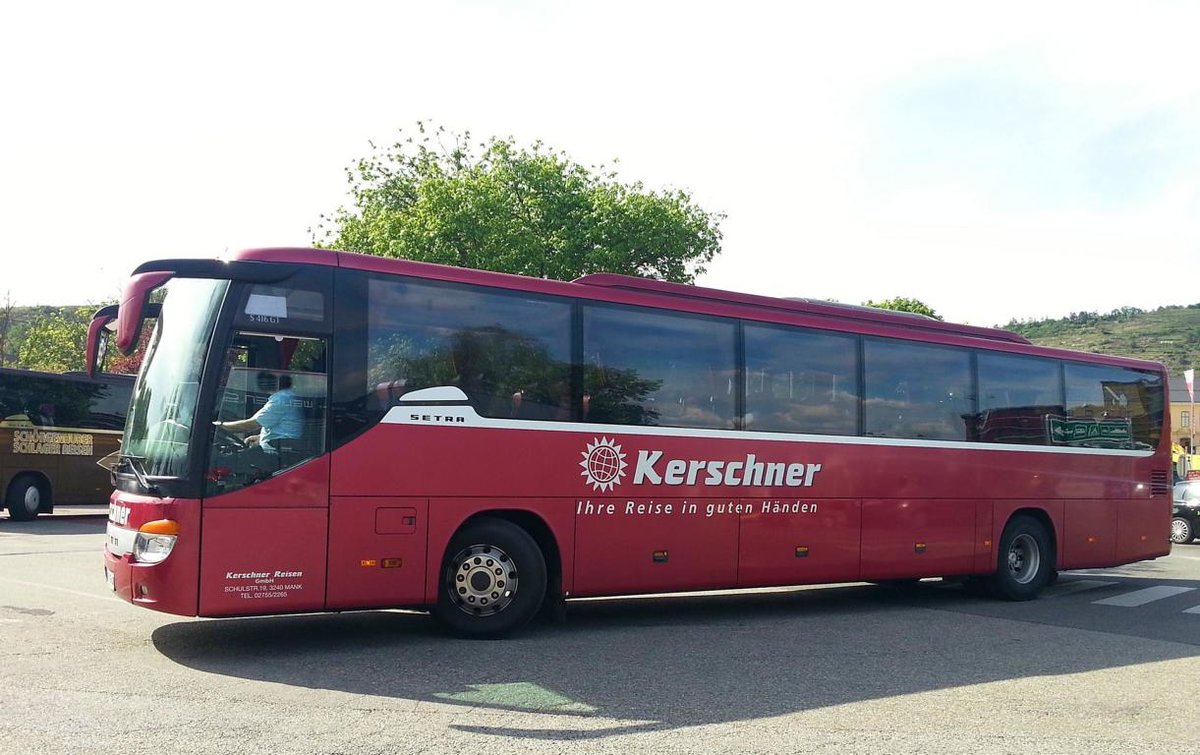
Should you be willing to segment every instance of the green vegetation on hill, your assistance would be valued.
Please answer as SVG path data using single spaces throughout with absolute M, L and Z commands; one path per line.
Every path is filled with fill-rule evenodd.
M 17 368 L 50 372 L 83 371 L 85 367 L 86 335 L 91 318 L 99 305 L 68 306 L 64 307 L 46 306 L 19 307 L 4 303 L 0 308 L 0 367 Z M 150 333 L 149 329 L 144 329 L 139 347 L 132 356 L 117 355 L 113 349 L 103 366 L 104 370 L 117 373 L 136 373 Z
M 1200 366 L 1200 303 L 1184 306 L 1170 306 L 1147 311 L 1132 307 L 1124 307 L 1105 314 L 1090 312 L 1073 313 L 1067 317 L 1055 320 L 1012 321 L 1000 327 L 1021 334 L 1036 344 L 1090 352 L 1132 357 L 1160 362 L 1166 365 L 1172 380 L 1181 379 L 1183 370 Z
M 88 308 L 72 306 L 65 307 L 49 306 L 13 306 L 0 303 L 0 366 L 9 367 L 42 368 L 41 365 L 26 364 L 21 357 L 22 348 L 29 342 L 31 333 L 35 332 L 39 324 L 66 320 L 73 323 L 78 322 L 86 333 L 86 325 L 95 307 Z M 87 318 L 80 314 L 81 310 L 88 312 Z M 82 355 L 78 362 L 83 363 Z M 46 334 L 41 333 L 43 340 Z

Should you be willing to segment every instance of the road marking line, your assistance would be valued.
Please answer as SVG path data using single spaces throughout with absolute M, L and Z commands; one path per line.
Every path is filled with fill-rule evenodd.
M 1060 582 L 1051 588 L 1047 593 L 1046 597 L 1053 598 L 1093 589 L 1119 584 L 1117 581 L 1111 581 L 1082 579 L 1064 582 Z
M 82 597 L 108 601 L 112 601 L 115 597 L 110 590 L 102 593 L 90 593 L 52 585 L 32 582 L 5 577 L 0 577 L 0 581 L 31 587 L 53 590 Z
M 1200 614 L 1200 606 L 1195 606 L 1195 607 L 1183 610 L 1183 613 L 1196 614 Z
M 1155 601 L 1192 591 L 1196 588 L 1169 586 L 1157 586 L 1134 591 L 1129 593 L 1093 602 L 1093 604 L 1118 606 L 1123 607 L 1137 607 Z

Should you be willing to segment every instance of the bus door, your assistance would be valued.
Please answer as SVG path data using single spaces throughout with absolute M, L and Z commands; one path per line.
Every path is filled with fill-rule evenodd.
M 244 330 L 235 332 L 224 355 L 213 408 L 203 503 L 199 609 L 202 616 L 323 610 L 325 603 L 329 486 L 329 461 L 327 453 L 328 345 L 325 338 Z

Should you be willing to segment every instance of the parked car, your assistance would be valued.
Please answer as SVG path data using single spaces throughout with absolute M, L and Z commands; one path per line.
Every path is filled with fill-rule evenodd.
M 1200 479 L 1193 479 L 1175 483 L 1173 490 L 1173 511 L 1170 540 L 1174 543 L 1183 544 L 1192 542 L 1196 537 L 1200 536 Z

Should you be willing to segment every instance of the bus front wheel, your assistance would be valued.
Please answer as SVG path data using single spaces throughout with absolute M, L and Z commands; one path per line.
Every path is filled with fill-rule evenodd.
M 504 519 L 486 517 L 468 523 L 450 540 L 443 563 L 438 600 L 433 612 L 436 618 L 458 635 L 474 638 L 495 638 L 511 633 L 528 623 L 542 606 L 547 582 L 545 559 L 537 543 L 526 530 Z
M 1022 514 L 1014 517 L 1006 526 L 1001 538 L 998 556 L 997 570 L 990 580 L 991 591 L 998 597 L 1014 601 L 1032 600 L 1048 584 L 1055 569 L 1050 536 L 1044 524 L 1034 517 Z
M 6 505 L 11 519 L 15 521 L 27 521 L 36 517 L 42 507 L 48 500 L 48 492 L 36 478 L 29 476 L 22 476 L 13 481 L 9 487 L 6 497 Z

